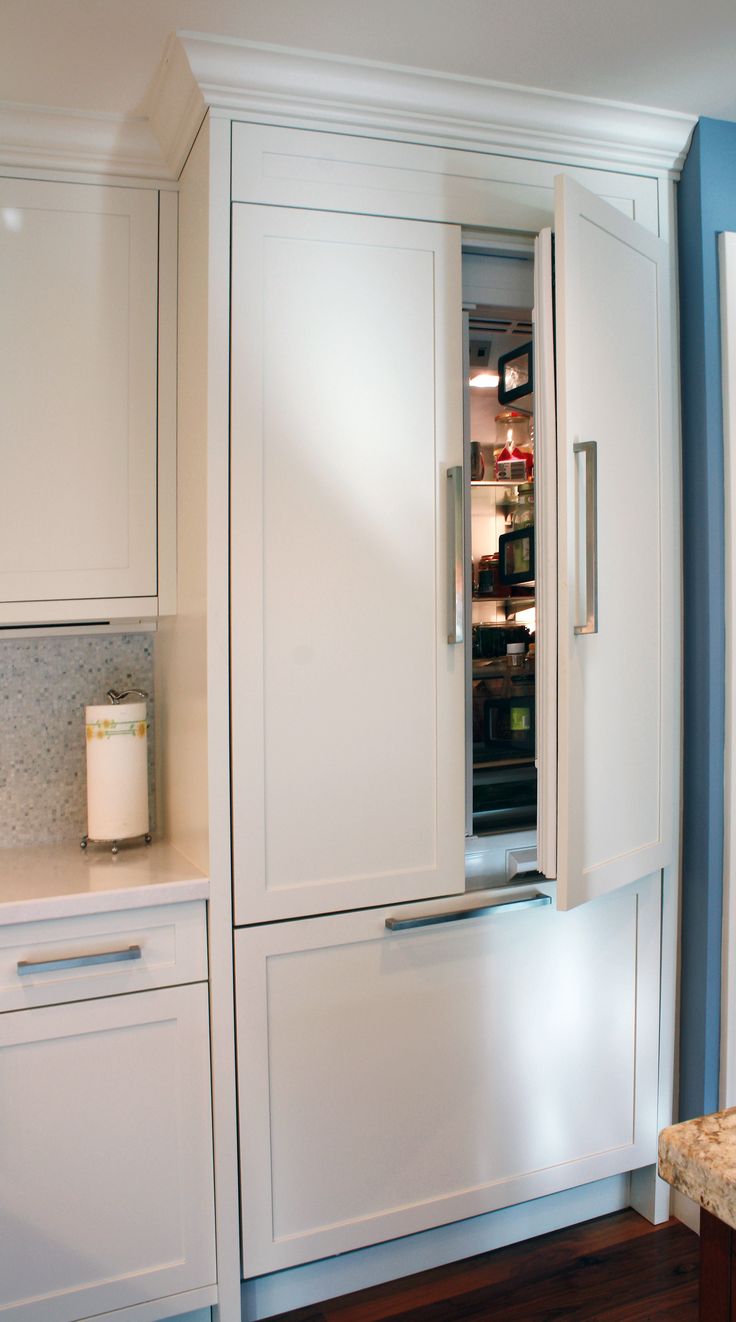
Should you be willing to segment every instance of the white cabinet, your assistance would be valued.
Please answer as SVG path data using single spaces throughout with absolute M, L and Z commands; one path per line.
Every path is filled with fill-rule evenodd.
M 233 788 L 233 833 L 236 923 L 433 896 L 464 889 L 464 679 L 462 647 L 448 645 L 449 467 L 462 463 L 460 231 L 459 227 L 238 204 L 233 210 L 233 294 L 231 528 Z
M 238 930 L 235 940 L 244 1269 L 246 1276 L 257 1275 L 471 1216 L 647 1164 L 656 1144 L 660 882 L 657 877 L 564 914 L 550 905 L 521 912 L 500 908 L 485 916 L 437 922 L 445 911 L 466 907 L 471 897 L 423 904 L 420 915 L 435 922 L 415 929 L 388 930 L 385 919 L 410 917 L 407 906 Z M 519 891 L 505 891 L 492 898 L 518 900 Z
M 451 473 L 461 459 L 461 227 L 454 224 L 237 202 L 232 209 L 232 359 L 231 524 L 233 854 L 236 925 L 453 893 L 463 890 L 463 650 L 450 635 L 456 574 Z M 546 476 L 539 506 L 553 513 L 537 530 L 546 586 L 537 585 L 542 633 L 537 681 L 547 699 L 539 758 L 545 875 L 560 878 L 560 905 L 566 907 L 646 876 L 674 860 L 677 783 L 672 711 L 677 643 L 676 547 L 667 252 L 662 242 L 634 220 L 619 194 L 615 207 L 564 176 L 555 183 L 549 164 L 537 179 L 536 207 L 548 193 L 557 236 L 557 278 L 537 288 L 536 325 L 556 306 L 556 379 L 547 383 L 546 398 L 560 400 L 559 431 L 540 410 L 535 447 Z M 350 173 L 345 143 L 318 148 L 317 136 L 240 127 L 235 193 L 247 197 L 243 162 L 251 161 L 253 193 L 261 199 L 320 199 L 338 206 L 373 185 L 386 209 L 407 205 L 420 149 L 386 145 L 386 169 L 378 169 L 375 146 L 360 144 Z M 429 148 L 421 204 L 426 214 L 478 215 L 479 196 L 490 228 L 501 187 L 496 164 L 455 179 L 448 198 L 442 165 Z M 647 590 L 636 593 L 623 531 L 630 516 L 636 525 L 635 550 Z M 296 137 L 295 157 L 273 174 L 277 146 Z M 520 227 L 528 213 L 512 187 L 507 199 Z
M 561 906 L 572 906 L 673 864 L 676 856 L 676 810 L 679 774 L 676 737 L 678 620 L 675 435 L 671 397 L 672 378 L 667 248 L 661 241 L 564 176 L 557 180 L 555 217 L 557 402 L 558 660 L 558 870 Z
M 157 310 L 159 283 L 159 198 L 156 190 L 5 178 L 0 181 L 0 380 L 0 406 L 4 509 L 0 533 L 0 622 L 6 625 L 110 619 L 157 613 Z
M 202 906 L 190 905 L 180 924 L 173 905 L 168 928 L 161 908 L 148 911 L 137 929 L 134 913 L 59 920 L 56 938 L 51 923 L 21 925 L 9 930 L 3 1004 L 46 1006 L 0 1012 L 0 1315 L 9 1322 L 73 1322 L 109 1311 L 156 1303 L 146 1317 L 168 1317 L 215 1302 L 216 1292 L 207 983 L 201 982 L 128 994 L 129 987 L 149 987 L 168 978 L 205 977 Z M 122 960 L 121 995 L 100 995 L 114 988 L 115 965 L 108 952 L 141 950 L 135 964 Z M 65 1004 L 51 1004 L 65 994 L 92 998 Z M 175 961 L 177 933 L 184 947 Z M 17 988 L 9 987 L 11 962 Z
M 429 913 L 470 902 L 464 891 L 464 657 L 448 626 L 458 585 L 448 471 L 462 463 L 461 245 L 506 254 L 555 221 L 554 179 L 563 171 L 607 203 L 617 219 L 657 234 L 670 202 L 655 171 L 598 170 L 375 135 L 224 122 L 212 116 L 182 173 L 182 361 L 192 389 L 179 414 L 192 452 L 206 428 L 210 812 L 225 871 L 232 814 L 243 1272 L 249 1277 L 276 1272 L 644 1167 L 653 1162 L 669 1044 L 660 1050 L 660 922 L 665 868 L 671 860 L 675 754 L 667 743 L 665 670 L 678 674 L 674 512 L 675 434 L 668 424 L 667 303 L 652 309 L 671 277 L 658 262 L 633 253 L 623 282 L 603 263 L 603 289 L 592 284 L 594 235 L 586 231 L 579 274 L 565 248 L 566 300 L 557 313 L 581 324 L 576 336 L 554 346 L 551 243 L 536 266 L 545 279 L 534 332 L 552 369 L 540 417 L 545 449 L 542 615 L 546 610 L 544 739 L 545 787 L 545 845 L 551 878 L 558 844 L 563 862 L 553 905 L 398 932 L 386 930 L 385 919 L 420 901 Z M 618 508 L 600 510 L 601 634 L 592 638 L 574 633 L 585 572 L 585 473 L 573 447 L 590 439 L 605 447 L 606 500 L 614 490 Z M 625 625 L 628 512 L 621 493 L 640 443 L 647 478 L 633 503 L 652 582 L 632 612 L 646 655 L 635 694 L 636 644 Z M 594 380 L 573 400 L 574 377 L 608 371 L 599 399 L 609 413 L 604 434 L 591 418 Z M 562 894 L 573 870 L 578 881 L 602 863 L 622 886 L 608 895 L 605 878 Z M 558 504 L 554 403 L 560 385 L 563 503 Z M 625 429 L 629 378 L 642 407 L 634 443 Z M 616 736 L 615 757 L 587 757 L 596 731 Z M 229 958 L 229 904 L 220 905 L 216 937 Z M 199 453 L 188 464 L 185 481 L 204 494 Z M 626 286 L 637 330 L 629 337 L 619 298 Z M 646 728 L 628 747 L 621 731 L 644 713 Z M 212 972 L 229 1007 L 229 964 Z M 232 1180 L 233 1160 L 219 1158 L 219 1192 Z M 655 483 L 653 525 L 645 519 L 648 482 Z M 638 398 L 648 375 L 660 398 Z M 619 646 L 625 685 L 609 664 Z M 627 377 L 627 355 L 635 344 L 642 355 Z M 189 515 L 193 537 L 206 520 Z M 497 847 L 502 876 L 508 843 Z
M 0 1011 L 26 1009 L 66 1002 L 207 980 L 206 922 L 202 901 L 166 904 L 139 910 L 126 910 L 0 925 Z
M 677 660 L 675 493 L 666 250 L 658 238 L 652 182 L 576 170 L 598 197 L 548 163 L 516 162 L 422 147 L 238 125 L 234 131 L 232 232 L 231 599 L 232 790 L 243 1251 L 245 1276 L 259 1275 L 489 1211 L 653 1163 L 658 1119 L 661 871 L 675 858 L 676 755 L 672 720 Z M 461 589 L 450 472 L 461 460 L 461 229 L 525 231 L 553 222 L 557 233 L 556 288 L 548 232 L 539 248 L 535 297 L 539 580 L 542 738 L 538 746 L 544 873 L 558 878 L 554 907 L 388 933 L 385 905 L 425 900 L 430 920 L 442 905 L 464 905 L 464 659 L 452 630 L 452 607 Z M 637 569 L 626 544 L 632 516 Z

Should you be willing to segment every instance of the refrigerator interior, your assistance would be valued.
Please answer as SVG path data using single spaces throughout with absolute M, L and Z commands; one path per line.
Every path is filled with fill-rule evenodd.
M 463 256 L 463 296 L 467 316 L 466 469 L 469 476 L 467 567 L 469 617 L 472 621 L 468 671 L 468 822 L 473 838 L 493 836 L 523 832 L 525 845 L 532 839 L 537 817 L 535 658 L 536 610 L 533 562 L 535 492 L 533 465 L 534 439 L 534 391 L 521 394 L 510 403 L 499 402 L 497 379 L 499 360 L 532 342 L 532 293 L 533 265 L 532 258 L 473 252 Z

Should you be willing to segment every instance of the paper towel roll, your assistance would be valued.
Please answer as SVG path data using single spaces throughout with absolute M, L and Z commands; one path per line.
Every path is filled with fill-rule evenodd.
M 144 835 L 149 831 L 146 702 L 86 706 L 88 836 L 92 840 L 112 841 Z

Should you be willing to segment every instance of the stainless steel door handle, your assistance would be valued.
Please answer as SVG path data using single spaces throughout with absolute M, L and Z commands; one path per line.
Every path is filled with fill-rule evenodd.
M 447 468 L 448 576 L 448 629 L 447 638 L 448 644 L 461 644 L 464 639 L 464 512 L 463 471 L 462 466 L 456 465 Z
M 582 635 L 598 633 L 598 544 L 597 521 L 597 443 L 593 441 L 574 443 L 573 450 L 575 455 L 582 454 L 585 459 L 585 625 L 574 625 L 574 635 Z
M 140 945 L 132 945 L 124 949 L 91 953 L 45 960 L 22 960 L 17 962 L 17 971 L 20 976 L 41 972 L 58 971 L 117 962 L 139 960 L 142 956 L 142 949 Z
M 385 919 L 385 927 L 393 932 L 463 920 L 482 916 L 505 910 L 519 910 L 550 905 L 552 897 L 540 891 L 513 899 L 493 900 L 467 908 L 436 911 L 431 914 L 405 917 L 391 916 Z

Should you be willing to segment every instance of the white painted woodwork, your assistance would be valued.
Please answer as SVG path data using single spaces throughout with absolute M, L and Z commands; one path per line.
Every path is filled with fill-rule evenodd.
M 236 923 L 432 896 L 463 889 L 464 789 L 463 647 L 448 645 L 448 466 L 462 463 L 460 232 L 452 226 L 236 205 L 233 219 L 232 457 L 231 461 L 233 816 Z
M 0 1015 L 0 1315 L 9 1322 L 67 1322 L 213 1285 L 215 1278 L 209 1077 L 207 988 L 201 984 Z
M 208 918 L 218 1300 L 212 1322 L 240 1322 L 240 1232 L 235 1072 L 229 755 L 230 751 L 229 687 L 230 683 L 228 558 L 229 544 L 230 220 L 230 124 L 214 117 L 205 122 L 181 176 L 179 276 L 179 600 L 177 616 L 163 621 L 156 647 L 157 712 L 164 696 L 163 746 L 166 828 L 189 856 L 208 868 L 211 884 Z M 178 704 L 191 702 L 186 723 L 176 720 Z
M 150 1303 L 133 1306 L 117 1312 L 106 1322 L 213 1322 L 213 1310 L 209 1305 L 214 1303 L 217 1292 L 216 1286 L 212 1285 L 198 1290 L 189 1291 Z
M 159 195 L 158 341 L 157 418 L 157 464 L 156 483 L 157 505 L 157 580 L 158 614 L 162 616 L 175 614 L 177 607 L 177 404 L 178 270 L 178 194 L 162 191 Z
M 590 98 L 570 96 L 476 78 L 467 79 L 431 69 L 412 68 L 309 51 L 288 49 L 185 31 L 173 39 L 149 101 L 152 124 L 170 162 L 180 165 L 207 105 L 229 110 L 233 117 L 291 123 L 300 128 L 320 126 L 337 133 L 347 125 L 376 138 L 398 137 L 484 151 L 498 150 L 510 156 L 567 161 L 602 160 L 623 172 L 634 169 L 639 174 L 680 166 L 695 119 L 691 116 Z
M 204 858 L 202 847 L 206 850 L 205 796 L 197 794 L 191 799 L 191 786 L 202 783 L 194 774 L 198 756 L 205 756 L 208 764 L 208 804 L 212 884 L 211 935 L 213 959 L 213 991 L 216 1131 L 215 1154 L 219 1208 L 218 1272 L 220 1280 L 219 1322 L 240 1322 L 240 1307 L 230 1288 L 240 1266 L 234 1242 L 234 1198 L 232 1190 L 236 1166 L 234 1157 L 231 1089 L 232 1055 L 229 1037 L 228 998 L 231 982 L 231 955 L 228 816 L 229 794 L 226 725 L 228 680 L 227 664 L 228 632 L 224 598 L 227 582 L 226 526 L 228 391 L 228 346 L 226 337 L 229 309 L 228 269 L 229 211 L 227 206 L 230 122 L 226 114 L 214 114 L 206 122 L 183 177 L 183 212 L 181 272 L 184 277 L 182 317 L 187 329 L 180 345 L 183 367 L 179 401 L 183 435 L 190 437 L 179 467 L 186 494 L 179 504 L 180 519 L 184 516 L 179 549 L 191 547 L 189 562 L 180 581 L 192 587 L 191 612 L 182 631 L 171 621 L 164 624 L 167 633 L 171 622 L 176 643 L 174 651 L 181 661 L 188 648 L 192 659 L 169 671 L 170 654 L 162 652 L 162 678 L 174 673 L 177 691 L 187 690 L 200 699 L 193 743 L 173 739 L 170 750 L 185 763 L 183 775 L 171 777 L 172 801 L 176 806 L 176 830 L 187 831 L 190 812 L 193 816 L 192 844 L 197 846 L 193 857 Z M 417 173 L 427 175 L 428 220 L 442 213 L 442 195 L 456 189 L 455 178 L 464 166 L 471 172 L 467 182 L 458 187 L 465 201 L 456 205 L 457 219 L 463 223 L 494 227 L 502 223 L 499 217 L 530 231 L 551 220 L 551 179 L 554 167 L 538 172 L 536 162 L 498 158 L 484 161 L 482 151 L 452 151 L 391 142 L 377 143 L 365 137 L 366 128 L 351 130 L 345 121 L 346 136 L 328 134 L 327 139 L 309 132 L 286 133 L 283 129 L 275 130 L 276 164 L 267 168 L 282 176 L 274 185 L 299 206 L 330 205 L 313 199 L 326 198 L 330 187 L 335 200 L 331 209 L 349 210 L 353 197 L 345 208 L 345 188 L 352 187 L 349 167 L 353 166 L 355 193 L 364 199 L 364 210 L 371 210 L 379 193 L 382 206 L 385 199 L 390 200 L 389 212 L 425 208 L 425 198 L 411 198 Z M 493 1216 L 514 1221 L 507 1238 L 518 1239 L 548 1226 L 539 1222 L 557 1198 L 566 1200 L 559 1224 L 567 1224 L 586 1213 L 585 1193 L 595 1186 L 589 1185 L 507 1208 L 450 1227 L 429 1232 L 429 1236 L 455 1235 L 455 1249 L 448 1250 L 448 1256 L 461 1257 L 469 1227 L 476 1227 Z M 600 189 L 592 178 L 594 171 L 575 171 L 578 179 L 591 181 L 594 191 L 600 191 L 656 231 L 658 207 L 660 223 L 666 233 L 671 195 L 657 192 L 662 182 L 653 171 L 642 181 L 624 169 L 617 171 L 600 171 Z M 262 1027 L 259 1054 L 252 1054 L 250 1036 L 239 1039 L 241 1070 L 247 1053 L 248 1062 L 249 1110 L 243 1112 L 244 1133 L 251 1144 L 263 1143 L 261 1158 L 265 1162 L 270 1124 L 267 1072 L 268 1064 L 262 986 L 250 1008 Z M 642 1072 L 638 1077 L 643 1086 L 640 1134 L 648 1127 L 656 1130 L 656 1108 L 646 1061 L 656 1060 L 656 992 L 651 995 L 656 960 L 652 959 L 649 972 L 641 980 L 641 1014 L 636 1021 L 637 1042 L 649 1037 L 649 1051 L 641 1053 Z M 530 1176 L 528 1171 L 520 1177 L 533 1180 L 538 1191 L 594 1177 L 603 1162 L 613 1163 L 622 1152 L 620 1169 L 626 1170 L 636 1161 L 652 1161 L 651 1150 L 638 1152 L 633 1147 L 614 1149 L 604 1158 L 574 1163 Z M 346 1290 L 355 1279 L 352 1266 L 394 1249 L 400 1253 L 392 1259 L 401 1275 L 403 1241 L 389 1242 L 380 1247 L 357 1250 L 355 1255 L 323 1260 L 322 1274 L 313 1299 L 341 1292 L 330 1285 L 342 1282 L 341 1266 L 347 1274 Z M 261 939 L 287 940 L 289 932 L 299 928 L 319 931 L 328 958 L 332 933 L 325 939 L 323 923 L 343 923 L 343 917 L 273 926 L 262 930 Z M 285 314 L 278 329 L 292 358 L 310 354 L 309 332 L 296 341 Z M 317 166 L 310 160 L 321 143 L 322 149 L 344 151 L 335 168 L 341 185 L 322 177 L 324 152 L 316 151 Z M 311 1267 L 286 1268 L 267 1279 L 295 1291 Z M 557 918 L 588 922 L 601 904 L 620 902 L 618 895 Z M 268 1219 L 271 1194 L 271 1170 L 264 1170 L 256 1206 L 267 1207 L 263 1215 Z M 247 185 L 249 201 L 259 201 L 258 190 L 273 187 L 271 181 L 261 182 L 261 165 L 256 161 L 254 179 Z M 363 1245 L 382 1238 L 383 1211 L 375 1224 L 372 1217 L 359 1240 Z M 431 1223 L 462 1215 L 454 1200 L 454 1190 Z M 509 1061 L 513 1083 L 518 1035 L 510 1049 L 506 1041 L 501 1065 L 506 1071 Z M 253 118 L 265 119 L 267 98 L 254 89 Z M 370 191 L 377 178 L 371 167 L 381 164 L 394 169 L 395 187 L 390 186 L 391 168 L 387 170 L 374 194 Z M 437 1003 L 429 997 L 429 1024 L 435 1019 L 447 1033 L 447 1012 L 431 1009 Z M 243 622 L 246 637 L 257 647 L 258 621 L 250 617 Z M 639 953 L 643 968 L 657 941 L 646 938 Z M 197 578 L 195 560 L 207 563 L 207 589 L 200 591 L 203 581 Z M 364 1133 L 357 1117 L 351 1129 L 353 1147 L 359 1147 Z M 329 1152 L 323 1167 L 329 1174 L 328 1184 L 334 1193 L 334 1160 Z M 499 184 L 494 194 L 478 175 L 490 164 L 491 181 Z M 279 1309 L 265 1307 L 258 1313 L 249 1311 L 248 1294 L 244 1294 L 246 1317 L 264 1316 Z M 621 1013 L 631 1014 L 631 989 L 621 996 Z M 260 134 L 257 125 L 235 125 L 235 133 Z M 291 1123 L 295 1123 L 293 1102 L 278 1101 L 278 1115 L 292 1109 Z M 253 1210 L 251 1185 L 244 1185 L 246 1209 Z M 236 941 L 257 939 L 258 931 L 236 934 Z M 645 1088 L 650 1088 L 648 1119 L 643 1120 Z M 352 1008 L 350 984 L 339 993 L 347 996 L 346 1013 Z M 483 193 L 491 202 L 477 207 L 473 195 Z M 367 1132 L 375 1148 L 380 1146 L 380 1137 L 369 1127 Z M 420 1246 L 428 1243 L 428 1235 L 418 1233 L 412 1241 Z M 304 172 L 305 182 L 287 180 L 290 168 L 297 177 Z M 445 1057 L 442 1034 L 437 1044 L 438 1060 Z M 593 1009 L 607 993 L 604 988 L 591 1001 Z M 556 1089 L 563 1088 L 564 1080 L 553 1070 Z M 202 459 L 202 437 L 207 439 L 206 467 Z M 497 1000 L 506 1006 L 506 987 L 502 987 Z M 233 667 L 232 680 L 237 690 L 240 671 Z M 274 1261 L 270 1243 L 264 1251 L 267 1261 Z M 354 920 L 368 922 L 371 914 L 353 915 Z M 307 1146 L 311 1136 L 304 1128 L 302 1146 Z M 291 1244 L 278 1261 L 290 1260 Z M 202 638 L 202 621 L 206 630 L 206 660 Z M 311 1238 L 313 1226 L 295 1240 Z M 311 950 L 301 957 L 306 961 L 318 957 Z M 325 1237 L 346 1239 L 340 1230 Z M 250 1137 L 251 1115 L 255 1116 L 255 1133 Z M 367 1015 L 381 1013 L 379 1001 Z M 546 985 L 539 1000 L 544 1008 L 547 991 Z M 581 998 L 581 1013 L 587 1010 L 588 1000 Z M 391 1117 L 395 1100 L 391 1097 L 387 1111 Z M 251 315 L 258 304 L 253 301 L 246 310 Z M 318 1034 L 325 1048 L 329 1034 Z M 626 1175 L 608 1177 L 612 1180 L 627 1181 Z M 314 1256 L 311 1248 L 297 1260 Z M 384 136 L 395 139 L 399 131 L 390 131 Z M 260 1196 L 264 1188 L 267 1192 L 268 1206 Z M 356 147 L 352 161 L 349 154 L 351 142 Z M 333 990 L 330 977 L 326 978 L 328 992 Z M 430 158 L 437 168 L 425 168 Z M 289 544 L 297 546 L 297 539 L 289 536 Z M 234 390 L 242 389 L 236 375 Z M 499 1197 L 512 1197 L 507 1188 Z M 422 984 L 417 999 L 426 995 Z M 524 993 L 516 999 L 527 1005 Z M 293 1002 L 299 1012 L 299 994 Z M 608 1016 L 619 1022 L 616 1011 Z M 316 107 L 312 105 L 306 113 L 314 114 Z M 294 601 L 294 593 L 288 594 L 288 603 Z M 240 961 L 241 976 L 247 965 Z M 341 1122 L 346 1126 L 349 1120 L 341 1115 Z M 205 821 L 204 846 L 201 829 Z M 667 938 L 673 940 L 670 924 Z M 325 1120 L 317 1135 L 323 1135 Z M 488 1127 L 484 1120 L 483 1140 Z M 257 572 L 249 579 L 251 588 Z M 530 222 L 535 212 L 540 219 Z M 328 1013 L 335 1019 L 334 1006 Z M 422 1032 L 430 1033 L 425 1022 Z M 485 866 L 481 860 L 479 877 Z M 254 1113 L 250 1103 L 258 1103 Z M 567 963 L 561 969 L 568 975 Z M 420 1112 L 426 1100 L 422 1095 Z M 252 974 L 256 980 L 264 974 Z M 354 1039 L 352 1052 L 358 1049 Z M 448 1212 L 446 1202 L 453 1203 Z
M 248 1277 L 422 1230 L 631 1169 L 655 1160 L 659 970 L 660 885 L 656 877 L 566 914 L 549 908 L 501 913 L 398 933 L 384 928 L 390 908 L 238 930 L 235 937 L 244 1269 Z M 468 905 L 464 897 L 425 905 L 422 914 Z
M 152 908 L 32 921 L 0 927 L 0 1012 L 23 1009 L 203 980 L 207 977 L 206 919 L 204 902 L 196 901 Z M 133 945 L 141 946 L 141 957 L 134 960 L 18 973 L 18 962 L 54 961 L 128 949 Z
M 677 463 L 676 437 L 670 407 L 669 260 L 665 244 L 563 175 L 558 184 L 556 227 L 556 332 L 558 389 L 559 665 L 558 673 L 559 735 L 558 904 L 564 909 L 661 869 L 674 861 L 678 752 L 675 740 L 677 621 L 674 469 Z M 575 442 L 597 443 L 598 631 L 575 636 L 574 627 L 585 623 L 585 461 L 572 453 Z
M 534 337 L 534 395 L 536 515 L 535 532 L 536 615 L 536 755 L 538 792 L 537 811 L 537 868 L 546 877 L 556 877 L 558 790 L 557 634 L 558 554 L 557 521 L 557 436 L 555 394 L 555 345 L 552 300 L 549 294 L 553 278 L 553 242 L 551 230 L 547 229 L 540 232 L 535 244 L 533 333 Z
M 720 319 L 721 323 L 725 501 L 726 650 L 725 667 L 725 742 L 723 913 L 723 937 L 721 1023 L 720 1102 L 723 1109 L 736 1104 L 736 1027 L 734 1023 L 734 999 L 736 995 L 736 886 L 733 879 L 735 842 L 733 824 L 736 808 L 736 705 L 734 687 L 736 649 L 734 639 L 736 612 L 736 468 L 734 453 L 736 445 L 736 258 L 736 233 L 723 232 L 719 236 Z
M 50 599 L 46 600 L 0 603 L 0 625 L 2 637 L 23 636 L 11 633 L 12 629 L 33 629 L 33 636 L 44 636 L 42 629 L 52 634 L 65 630 L 76 634 L 114 630 L 120 623 L 136 628 L 145 624 L 147 630 L 155 630 L 155 621 L 151 621 L 152 597 L 122 598 L 97 598 L 64 601 Z M 39 629 L 39 621 L 44 621 Z
M 10 103 L 6 100 L 0 104 L 0 135 L 3 172 L 27 178 L 37 172 L 47 178 L 59 171 L 58 177 L 68 179 L 70 173 L 77 172 L 88 182 L 107 184 L 111 176 L 127 177 L 126 182 L 154 179 L 162 180 L 169 172 L 151 122 L 139 115 L 126 115 L 83 113 L 62 106 Z M 47 33 L 45 45 L 58 65 L 62 57 Z
M 532 233 L 552 223 L 554 211 L 554 179 L 561 166 L 545 161 L 516 158 L 509 156 L 330 133 L 311 132 L 259 124 L 233 123 L 233 200 L 439 221 Z M 566 165 L 566 172 L 641 224 L 658 234 L 658 192 L 655 178 Z
M 245 1280 L 242 1287 L 242 1320 L 248 1322 L 270 1318 L 275 1314 L 392 1281 L 548 1233 L 629 1207 L 629 1177 L 622 1174 L 521 1204 L 323 1260 Z
M 207 132 L 203 129 L 203 137 L 195 146 L 182 183 L 179 208 L 177 355 L 179 365 L 176 409 L 178 417 L 176 503 L 177 613 L 160 619 L 154 657 L 157 706 L 157 810 L 163 832 L 204 869 L 208 867 L 207 735 L 209 707 L 203 697 L 207 678 L 207 618 L 208 518 L 207 447 L 201 441 L 207 433 L 207 387 L 208 229 L 207 176 L 202 164 Z
M 0 312 L 0 433 L 3 438 L 3 516 L 0 526 L 0 601 L 21 607 L 4 606 L 1 617 L 4 623 L 29 622 L 29 604 L 51 601 L 75 602 L 74 619 L 101 618 L 91 600 L 104 598 L 106 616 L 111 599 L 156 597 L 156 354 L 158 201 L 156 191 L 2 178 L 0 182 L 0 284 L 4 292 Z M 137 608 L 117 599 L 115 614 L 130 616 Z

